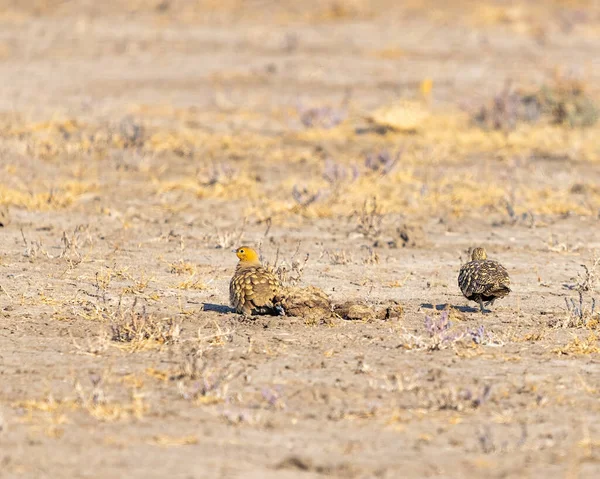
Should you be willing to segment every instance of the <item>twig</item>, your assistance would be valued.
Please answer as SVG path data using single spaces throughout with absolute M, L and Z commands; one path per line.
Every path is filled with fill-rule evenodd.
M 0 288 L 12 302 L 13 299 L 12 296 L 11 296 L 1 283 L 0 284 Z

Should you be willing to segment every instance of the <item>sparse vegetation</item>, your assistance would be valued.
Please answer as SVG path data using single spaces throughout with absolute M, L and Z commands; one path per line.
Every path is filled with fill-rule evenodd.
M 298 115 L 303 126 L 307 128 L 319 128 L 328 129 L 336 127 L 346 119 L 347 115 L 347 108 L 350 97 L 350 92 L 346 92 L 340 106 L 336 107 L 329 105 L 324 105 L 308 107 L 301 101 L 298 103 L 297 110 Z
M 289 259 L 283 259 L 280 261 L 279 255 L 280 257 L 279 247 L 277 250 L 275 261 L 272 268 L 282 284 L 296 285 L 301 282 L 304 274 L 304 270 L 310 258 L 310 254 L 306 253 L 302 259 L 300 252 L 301 248 L 301 244 L 299 243 L 295 251 Z M 269 262 L 265 262 L 265 265 L 269 266 Z
M 383 213 L 377 202 L 377 198 L 373 197 L 370 201 L 366 199 L 360 211 L 354 213 L 353 215 L 356 219 L 357 222 L 355 231 L 368 239 L 375 240 L 381 235 L 382 229 Z
M 463 346 L 466 347 L 475 347 L 480 345 L 500 347 L 505 343 L 491 334 L 487 332 L 482 324 L 476 328 L 458 328 L 454 326 L 451 320 L 451 309 L 445 309 L 442 313 L 436 316 L 425 316 L 424 326 L 427 336 L 425 337 L 407 333 L 402 334 L 402 345 L 405 349 L 414 350 L 426 350 L 433 351 Z
M 328 257 L 329 260 L 332 265 L 346 265 L 350 263 L 351 259 L 345 250 L 324 250 L 324 255 Z
M 235 372 L 230 371 L 230 366 L 223 367 L 208 359 L 206 353 L 196 348 L 192 348 L 184 353 L 179 365 L 179 371 L 171 379 L 177 381 L 177 388 L 182 398 L 193 401 L 199 404 L 214 404 L 222 402 L 226 399 L 227 395 L 228 385 L 232 380 L 242 374 L 242 370 L 238 368 Z
M 573 336 L 572 340 L 567 344 L 561 347 L 555 348 L 554 352 L 559 355 L 571 356 L 595 354 L 600 353 L 600 348 L 599 339 L 597 335 L 591 332 L 588 337 L 583 340 L 576 336 Z
M 216 238 L 216 247 L 219 248 L 226 249 L 239 246 L 241 242 L 244 235 L 247 223 L 247 218 L 244 218 L 243 222 L 238 226 L 234 227 L 232 230 L 224 231 L 220 229 L 217 229 Z
M 486 128 L 507 131 L 515 129 L 520 122 L 535 123 L 546 117 L 550 123 L 564 125 L 571 127 L 588 127 L 595 124 L 598 119 L 599 111 L 592 98 L 586 91 L 584 82 L 574 79 L 557 77 L 551 82 L 543 85 L 536 91 L 525 92 L 516 90 L 509 81 L 500 93 L 493 98 L 489 105 L 483 106 L 473 118 L 476 124 Z
M 130 477 L 236 476 L 447 477 L 514 476 L 593 477 L 598 462 L 600 370 L 597 237 L 600 202 L 599 81 L 592 68 L 597 60 L 600 5 L 593 2 L 517 2 L 431 3 L 354 0 L 325 2 L 174 1 L 70 2 L 22 0 L 1 7 L 0 59 L 5 71 L 0 119 L 0 380 L 0 464 L 2 477 L 112 477 L 121 469 Z M 276 297 L 285 316 L 242 316 L 231 311 L 229 283 L 238 260 L 231 250 L 243 244 L 256 247 L 285 287 Z M 462 253 L 475 246 L 490 246 L 510 272 L 512 293 L 484 316 L 463 298 L 456 282 Z
M 386 148 L 376 153 L 368 153 L 365 158 L 365 168 L 367 172 L 379 175 L 383 177 L 392 173 L 396 168 L 398 163 L 402 156 L 403 149 L 400 149 L 396 152 L 392 154 Z
M 117 311 L 110 316 L 110 320 L 111 340 L 117 343 L 125 343 L 130 350 L 139 350 L 158 347 L 165 345 L 173 344 L 179 341 L 181 332 L 181 327 L 179 323 L 170 318 L 162 320 L 154 317 L 146 311 L 144 306 L 140 311 L 137 307 L 137 300 L 134 301 L 130 308 L 122 308 L 121 303 L 119 303 Z
M 599 280 L 598 271 L 600 267 L 600 259 L 595 254 L 590 266 L 583 264 L 580 266 L 585 270 L 583 274 L 579 273 L 574 284 L 567 284 L 565 288 L 577 292 L 577 299 L 565 297 L 566 311 L 566 319 L 559 321 L 555 321 L 552 325 L 563 327 L 582 327 L 590 329 L 596 329 L 600 323 L 600 312 L 596 307 L 596 298 L 594 297 L 600 284 Z

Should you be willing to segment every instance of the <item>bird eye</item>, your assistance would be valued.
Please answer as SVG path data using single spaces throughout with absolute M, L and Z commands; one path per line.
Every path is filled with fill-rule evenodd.
M 240 248 L 239 253 L 243 254 L 245 252 L 242 248 L 241 250 Z

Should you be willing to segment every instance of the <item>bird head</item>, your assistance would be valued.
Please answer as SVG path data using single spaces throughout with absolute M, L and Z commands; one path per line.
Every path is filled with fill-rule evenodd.
M 236 249 L 236 254 L 240 261 L 246 263 L 258 263 L 260 262 L 258 253 L 254 249 L 247 246 L 243 246 Z
M 487 258 L 487 254 L 485 249 L 481 247 L 477 247 L 472 250 L 472 254 L 471 256 L 473 261 L 480 260 L 486 260 Z

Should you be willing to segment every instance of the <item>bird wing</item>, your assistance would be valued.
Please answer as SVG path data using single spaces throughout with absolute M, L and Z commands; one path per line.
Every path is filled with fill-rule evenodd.
M 487 260 L 485 266 L 487 277 L 488 275 L 487 287 L 483 294 L 496 294 L 506 290 L 510 291 L 510 279 L 507 271 L 499 262 Z
M 507 270 L 499 263 L 495 261 L 489 260 L 483 261 L 482 271 L 486 276 L 487 281 L 489 284 L 493 284 L 497 286 L 510 286 L 510 279 Z
M 256 269 L 255 274 L 251 275 L 252 289 L 252 296 L 247 298 L 253 302 L 255 306 L 272 306 L 273 298 L 279 289 L 279 282 L 273 273 L 261 267 Z
M 472 261 L 462 266 L 459 273 L 458 284 L 461 290 L 466 297 L 468 297 L 474 294 L 477 287 L 477 283 L 478 271 L 479 267 L 476 261 Z
M 245 294 L 245 299 L 252 302 L 254 306 L 258 307 L 267 306 L 272 306 L 272 302 L 275 295 L 279 289 L 279 282 L 275 276 L 269 271 L 262 267 L 258 267 L 244 272 L 243 287 Z
M 240 306 L 245 302 L 244 293 L 244 287 L 245 283 L 244 278 L 244 274 L 236 272 L 232 278 L 230 282 L 230 305 L 237 309 Z

